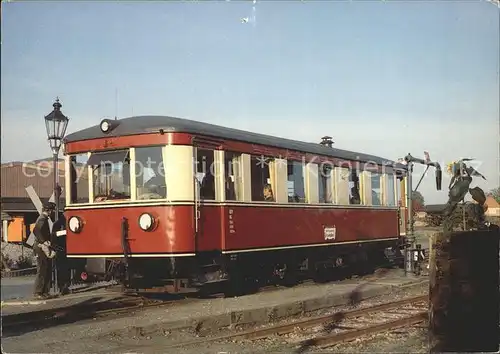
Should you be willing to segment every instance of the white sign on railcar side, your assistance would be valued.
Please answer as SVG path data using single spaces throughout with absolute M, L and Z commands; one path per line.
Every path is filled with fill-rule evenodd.
M 334 226 L 325 226 L 324 229 L 324 239 L 327 240 L 335 240 L 336 238 L 336 227 Z

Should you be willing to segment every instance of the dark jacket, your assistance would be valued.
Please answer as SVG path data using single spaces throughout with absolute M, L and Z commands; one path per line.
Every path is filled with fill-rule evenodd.
M 43 214 L 41 214 L 36 221 L 33 231 L 37 243 L 42 243 L 46 241 L 50 241 L 51 237 L 50 229 L 49 224 L 49 219 L 47 215 Z
M 57 231 L 65 230 L 66 228 L 66 220 L 63 214 L 61 214 L 56 222 L 54 222 L 52 230 L 53 234 L 53 238 L 52 238 L 55 242 L 55 244 L 63 249 L 67 248 L 66 247 L 66 236 L 57 236 Z
M 58 231 L 65 230 L 66 226 L 66 221 L 64 215 L 63 213 L 53 225 L 53 233 L 55 233 Z

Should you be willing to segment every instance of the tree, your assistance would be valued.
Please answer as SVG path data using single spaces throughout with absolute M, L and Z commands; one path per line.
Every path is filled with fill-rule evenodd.
M 412 191 L 412 218 L 412 227 L 414 227 L 417 218 L 417 214 L 422 211 L 425 204 L 424 198 L 422 194 L 420 192 L 416 191 Z
M 488 195 L 493 197 L 499 204 L 500 202 L 500 187 L 498 187 L 496 188 L 491 190 L 488 194 Z
M 420 210 L 425 205 L 425 201 L 423 196 L 420 192 L 416 191 L 413 191 L 412 194 L 412 201 L 413 201 L 412 205 L 415 210 Z

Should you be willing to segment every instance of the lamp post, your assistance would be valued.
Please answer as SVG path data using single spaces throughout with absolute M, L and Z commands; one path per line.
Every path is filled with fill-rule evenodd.
M 54 103 L 52 112 L 44 117 L 48 139 L 53 155 L 53 176 L 55 204 L 56 206 L 54 223 L 58 220 L 60 207 L 59 202 L 61 189 L 58 182 L 59 177 L 58 158 L 62 140 L 64 137 L 69 120 L 61 111 L 62 104 L 59 102 L 59 98 L 57 97 Z M 57 270 L 55 266 L 55 262 L 53 262 L 54 290 L 57 290 Z
M 69 120 L 61 111 L 62 104 L 59 102 L 59 98 L 57 98 L 53 105 L 54 110 L 45 117 L 44 116 L 48 139 L 53 155 L 54 181 L 54 192 L 56 208 L 55 221 L 58 221 L 59 207 L 59 200 L 60 188 L 58 182 L 59 173 L 58 172 L 58 158 L 62 140 L 64 137 Z

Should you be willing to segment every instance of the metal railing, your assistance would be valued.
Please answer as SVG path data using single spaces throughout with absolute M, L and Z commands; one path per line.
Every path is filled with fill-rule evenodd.
M 32 267 L 28 268 L 15 270 L 2 271 L 1 273 L 1 277 L 3 278 L 12 277 L 16 277 L 27 276 L 36 274 L 37 270 L 37 267 Z

